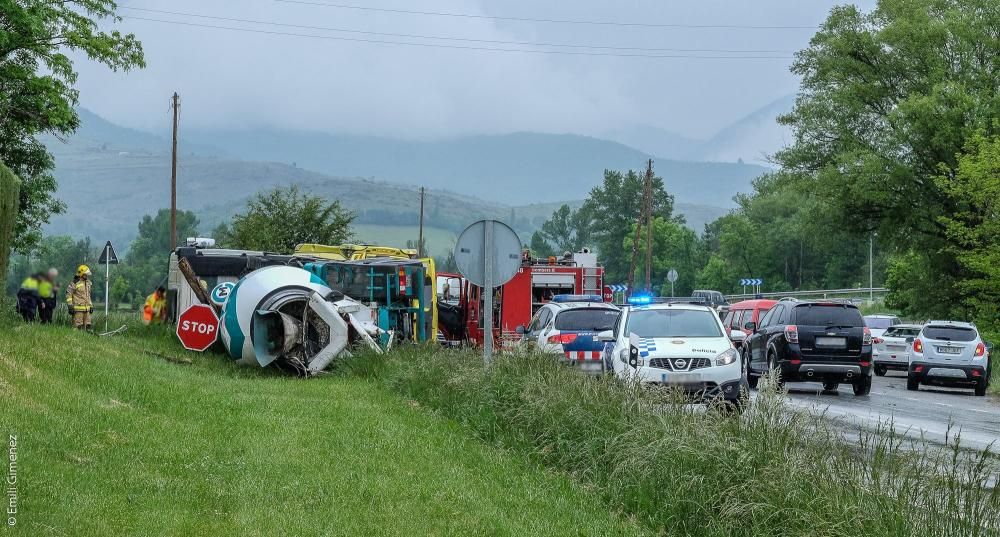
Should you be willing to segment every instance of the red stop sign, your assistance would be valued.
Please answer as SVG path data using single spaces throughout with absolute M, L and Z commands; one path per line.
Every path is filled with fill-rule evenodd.
M 219 320 L 213 308 L 203 304 L 197 304 L 190 307 L 180 315 L 177 322 L 176 333 L 185 349 L 202 352 L 209 348 L 217 340 Z

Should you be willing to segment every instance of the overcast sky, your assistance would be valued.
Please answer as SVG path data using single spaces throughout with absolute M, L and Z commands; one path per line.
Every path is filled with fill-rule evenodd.
M 263 125 L 278 127 L 417 138 L 524 130 L 589 134 L 646 124 L 694 137 L 706 137 L 757 108 L 796 91 L 798 81 L 788 71 L 791 53 L 807 45 L 813 29 L 698 28 L 604 24 L 577 24 L 399 13 L 332 7 L 327 4 L 454 13 L 492 17 L 573 20 L 652 24 L 768 26 L 816 26 L 836 2 L 829 0 L 639 0 L 628 2 L 585 0 L 532 1 L 526 0 L 298 0 L 294 2 L 271 0 L 123 0 L 120 5 L 198 15 L 191 16 L 122 9 L 122 29 L 135 33 L 144 44 L 148 68 L 122 75 L 79 60 L 81 104 L 116 123 L 156 131 L 167 128 L 169 95 L 176 90 L 182 97 L 182 122 L 193 127 L 234 128 Z M 486 48 L 556 50 L 593 53 L 700 56 L 780 56 L 768 59 L 659 58 L 507 52 L 350 41 L 342 38 Z M 323 39 L 154 22 L 133 17 L 337 38 Z M 633 48 L 625 50 L 509 44 L 515 42 Z M 649 49 L 713 49 L 739 52 L 697 52 Z M 378 34 L 402 34 L 451 38 L 446 40 Z M 210 18 L 206 16 L 269 22 L 264 24 Z M 333 28 L 355 32 L 338 32 L 301 26 Z

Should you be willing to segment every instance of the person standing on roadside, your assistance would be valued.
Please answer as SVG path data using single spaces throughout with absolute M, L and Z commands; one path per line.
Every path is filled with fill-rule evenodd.
M 27 277 L 23 280 L 17 293 L 17 309 L 25 322 L 33 322 L 35 319 L 36 311 L 39 307 L 39 289 L 40 283 L 43 278 L 42 273 L 37 273 Z
M 143 312 L 143 323 L 147 325 L 152 324 L 162 324 L 165 320 L 167 311 L 166 304 L 165 287 L 159 286 L 154 293 L 148 296 L 144 305 Z
M 57 303 L 56 297 L 58 290 L 58 286 L 56 282 L 58 275 L 58 270 L 51 267 L 39 282 L 38 293 L 39 293 L 38 314 L 41 324 L 51 324 Z
M 93 305 L 91 297 L 91 270 L 85 265 L 80 265 L 76 272 L 76 278 L 67 290 L 67 304 L 72 317 L 73 327 L 77 329 L 88 330 L 92 329 L 91 316 L 93 309 Z

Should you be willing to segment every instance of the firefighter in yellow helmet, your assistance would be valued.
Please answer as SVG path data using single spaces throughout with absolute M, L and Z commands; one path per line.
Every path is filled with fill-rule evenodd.
M 93 311 L 93 305 L 91 297 L 91 287 L 92 283 L 90 279 L 91 271 L 86 265 L 80 265 L 76 272 L 76 277 L 73 281 L 67 288 L 67 296 L 66 301 L 73 320 L 73 327 L 79 329 L 90 330 L 92 326 L 91 319 L 91 315 Z

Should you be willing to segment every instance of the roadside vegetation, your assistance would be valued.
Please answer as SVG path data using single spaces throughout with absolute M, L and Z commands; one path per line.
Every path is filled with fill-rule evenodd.
M 582 488 L 567 476 L 545 471 L 522 452 L 499 449 L 476 440 L 451 421 L 425 412 L 368 379 L 330 376 L 304 381 L 256 369 L 236 367 L 218 355 L 183 352 L 168 329 L 144 327 L 130 320 L 125 333 L 103 338 L 66 329 L 14 323 L 6 301 L 0 314 L 0 434 L 18 436 L 17 535 L 402 535 L 646 535 L 652 532 L 604 507 L 598 495 Z
M 823 417 L 788 411 L 777 394 L 764 390 L 742 420 L 715 411 L 704 413 L 671 403 L 670 396 L 642 389 L 627 389 L 614 380 L 587 378 L 546 358 L 535 356 L 502 357 L 491 368 L 484 368 L 478 354 L 424 349 L 398 350 L 391 358 L 361 357 L 349 361 L 341 371 L 349 377 L 374 378 L 399 394 L 457 422 L 485 442 L 528 456 L 555 471 L 565 472 L 601 496 L 608 509 L 631 516 L 651 530 L 668 535 L 728 536 L 757 535 L 826 535 L 830 536 L 885 535 L 997 535 L 1000 531 L 1000 489 L 987 487 L 1000 477 L 996 458 L 990 454 L 966 452 L 956 437 L 947 449 L 933 448 L 894 435 L 890 425 L 846 439 Z

